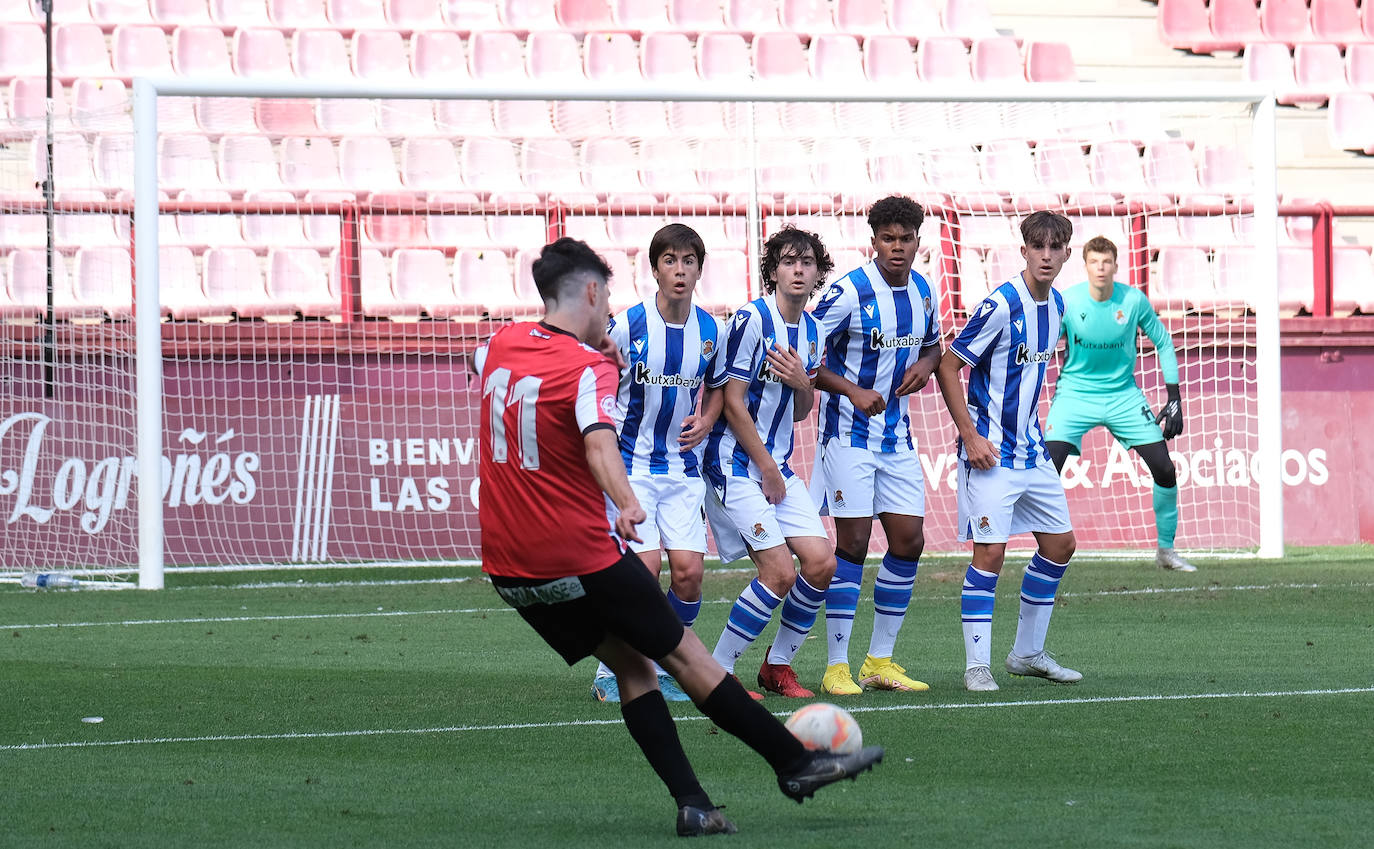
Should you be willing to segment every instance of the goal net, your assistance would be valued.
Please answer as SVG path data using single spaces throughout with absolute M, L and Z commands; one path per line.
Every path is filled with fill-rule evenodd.
M 674 220 L 696 228 L 708 249 L 697 301 L 723 316 L 758 293 L 757 246 L 787 222 L 820 233 L 842 274 L 870 259 L 867 206 L 887 194 L 908 194 L 927 209 L 917 268 L 933 283 L 947 340 L 986 293 L 1021 270 L 1017 222 L 1032 209 L 1058 209 L 1074 222 L 1073 256 L 1056 286 L 1084 280 L 1080 245 L 1100 234 L 1118 244 L 1121 280 L 1147 289 L 1169 328 L 1180 360 L 1186 429 L 1171 445 L 1181 487 L 1178 547 L 1191 551 L 1253 551 L 1261 542 L 1261 350 L 1278 342 L 1254 282 L 1274 239 L 1257 221 L 1253 103 L 1243 98 L 893 102 L 758 96 L 628 92 L 601 100 L 441 96 L 438 91 L 376 90 L 373 98 L 286 87 L 193 90 L 185 81 L 156 95 L 157 132 L 136 124 L 130 100 L 39 126 L 11 120 L 0 166 L 0 269 L 5 297 L 0 362 L 9 391 L 0 398 L 0 496 L 4 569 L 133 571 L 152 546 L 166 569 L 472 561 L 478 557 L 477 392 L 470 354 L 500 323 L 541 314 L 529 268 L 541 245 L 562 234 L 587 240 L 613 267 L 613 309 L 653 294 L 646 247 L 655 229 Z M 1142 464 L 1096 430 L 1064 477 L 1081 549 L 1130 550 L 1154 547 L 1149 476 Z M 933 383 L 910 404 L 927 485 L 926 550 L 955 551 L 954 431 Z M 161 498 L 142 503 L 138 409 L 151 410 L 148 387 L 156 387 Z M 53 142 L 53 310 L 46 306 L 48 216 L 42 187 L 48 139 Z M 1145 346 L 1137 376 L 1154 406 L 1164 402 L 1158 358 Z M 807 421 L 797 441 L 800 469 L 809 474 L 816 427 Z M 156 357 L 158 381 L 138 381 L 135 351 Z M 157 228 L 139 226 L 138 204 L 157 198 Z

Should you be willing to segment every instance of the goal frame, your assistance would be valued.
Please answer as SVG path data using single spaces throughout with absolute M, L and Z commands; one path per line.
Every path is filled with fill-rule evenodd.
M 1257 556 L 1267 559 L 1284 556 L 1281 462 L 1281 377 L 1280 373 L 1275 92 L 1244 84 L 1169 86 L 1087 83 L 1051 83 L 1007 89 L 990 84 L 927 84 L 916 90 L 876 84 L 854 92 L 836 86 L 755 81 L 745 86 L 706 81 L 689 87 L 681 85 L 583 83 L 573 86 L 510 82 L 495 85 L 476 82 L 461 89 L 431 85 L 365 85 L 302 81 L 135 77 L 132 82 L 134 163 L 134 221 L 158 221 L 157 100 L 164 96 L 191 97 L 620 101 L 806 102 L 1003 103 L 1065 102 L 1072 103 L 1227 102 L 1250 108 L 1257 277 L 1254 281 L 1259 537 Z M 139 481 L 160 481 L 163 425 L 158 226 L 135 226 L 136 459 Z M 161 589 L 165 584 L 163 508 L 159 486 L 138 486 L 138 588 Z M 749 203 L 750 228 L 757 226 L 756 196 Z M 751 284 L 756 284 L 757 269 L 750 268 Z M 752 136 L 745 141 L 756 151 Z

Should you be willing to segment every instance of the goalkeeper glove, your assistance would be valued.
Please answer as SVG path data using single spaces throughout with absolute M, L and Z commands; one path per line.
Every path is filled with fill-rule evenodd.
M 1156 416 L 1156 423 L 1161 425 L 1164 439 L 1170 440 L 1180 435 L 1183 430 L 1183 422 L 1180 391 L 1178 384 L 1166 384 L 1168 401 Z

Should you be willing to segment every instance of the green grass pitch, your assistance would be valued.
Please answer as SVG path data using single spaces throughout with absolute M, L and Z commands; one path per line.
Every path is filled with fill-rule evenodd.
M 275 574 L 172 574 L 162 593 L 0 590 L 0 770 L 5 782 L 0 847 L 625 847 L 673 844 L 673 804 L 622 728 L 617 708 L 590 699 L 591 660 L 569 669 L 508 609 L 472 567 Z M 1009 677 L 999 667 L 1015 627 L 1021 556 L 1012 557 L 998 590 L 993 657 L 1000 693 L 964 693 L 958 603 L 962 561 L 932 558 L 923 564 L 896 658 L 933 688 L 924 694 L 872 692 L 842 702 L 888 756 L 877 770 L 798 806 L 781 796 L 765 763 L 685 705 L 675 705 L 680 734 L 707 790 L 741 829 L 738 836 L 712 839 L 732 846 L 1085 847 L 1348 847 L 1368 845 L 1374 807 L 1374 551 L 1356 548 L 1293 551 L 1284 561 L 1203 560 L 1196 575 L 1164 573 L 1147 562 L 1077 560 L 1067 572 L 1048 641 L 1061 661 L 1086 675 L 1075 687 Z M 747 571 L 711 571 L 697 632 L 712 646 Z M 825 661 L 823 640 L 813 637 L 796 660 L 804 684 L 816 686 Z M 855 633 L 855 653 L 867 647 L 873 568 L 868 570 Z M 767 633 L 738 669 L 747 684 L 761 659 Z M 772 696 L 764 704 L 780 715 L 800 705 Z

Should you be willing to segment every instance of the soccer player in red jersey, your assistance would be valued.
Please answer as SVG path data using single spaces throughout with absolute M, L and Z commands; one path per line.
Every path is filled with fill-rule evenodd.
M 607 335 L 609 266 L 583 242 L 564 237 L 545 247 L 531 269 L 546 310 L 543 321 L 513 323 L 493 334 L 480 365 L 480 502 L 483 566 L 500 595 L 570 664 L 594 654 L 614 671 L 620 683 L 623 717 L 629 732 L 678 804 L 677 834 L 686 836 L 736 831 L 706 795 L 684 753 L 650 660 L 658 661 L 717 726 L 739 738 L 769 761 L 783 793 L 799 802 L 827 784 L 856 776 L 883 759 L 882 747 L 872 746 L 850 755 L 809 751 L 718 665 L 696 635 L 682 625 L 657 582 L 624 542 L 637 540 L 635 526 L 646 518 L 629 484 L 618 447 L 614 419 L 619 373 Z M 607 496 L 620 511 L 614 522 L 608 520 Z

